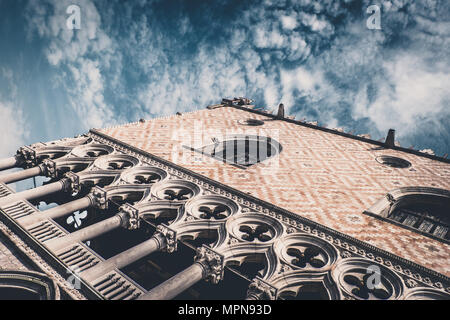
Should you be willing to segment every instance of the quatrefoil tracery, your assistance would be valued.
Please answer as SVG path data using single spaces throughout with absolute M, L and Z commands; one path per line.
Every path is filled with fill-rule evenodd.
M 328 268 L 337 260 L 339 255 L 337 249 L 332 245 L 326 241 L 313 235 L 293 233 L 282 238 L 275 246 L 280 258 L 294 268 L 306 269 L 306 270 L 310 269 L 314 270 Z
M 326 265 L 326 261 L 321 254 L 321 250 L 316 247 L 311 246 L 309 247 L 303 247 L 289 248 L 286 253 L 292 257 L 291 264 L 292 264 L 301 268 L 305 268 L 308 266 L 315 268 L 321 268 Z
M 124 171 L 125 169 L 129 169 L 136 166 L 140 162 L 137 158 L 130 156 L 118 154 L 114 154 L 112 155 L 102 156 L 96 159 L 93 165 L 101 170 L 114 171 Z
M 128 161 L 118 160 L 119 161 L 115 160 L 117 161 L 112 161 L 108 162 L 106 169 L 109 170 L 122 170 L 127 169 L 132 167 L 133 165 L 132 163 Z
M 402 281 L 398 275 L 384 266 L 362 258 L 346 258 L 337 263 L 337 265 L 332 272 L 340 287 L 346 294 L 360 300 L 375 299 L 379 299 L 383 300 L 390 299 L 398 299 L 403 293 L 404 287 Z
M 161 177 L 155 173 L 151 173 L 153 174 L 145 175 L 136 175 L 134 180 L 133 183 L 136 184 L 152 184 L 157 182 L 161 180 Z
M 152 187 L 152 194 L 157 198 L 162 200 L 177 201 L 186 201 L 193 198 L 200 193 L 200 188 L 196 184 L 183 180 L 169 180 L 155 183 Z
M 208 219 L 221 220 L 226 218 L 229 216 L 229 212 L 227 207 L 219 204 L 220 205 L 210 206 L 203 206 L 199 208 L 199 211 L 203 213 L 199 217 L 203 219 Z
M 190 199 L 193 195 L 193 191 L 186 188 L 174 188 L 170 189 L 164 190 L 164 199 L 173 201 L 174 200 L 182 201 Z
M 371 274 L 365 274 L 365 275 L 358 273 L 354 274 L 349 274 L 345 275 L 343 279 L 345 283 L 353 287 L 351 290 L 352 294 L 362 299 L 369 299 L 371 295 L 377 299 L 384 300 L 389 298 L 392 295 L 384 285 L 380 283 L 377 287 L 373 287 L 369 282 Z
M 121 179 L 125 182 L 132 184 L 151 185 L 166 179 L 168 175 L 166 171 L 155 167 L 149 167 L 143 166 L 145 167 L 138 167 L 131 169 L 133 170 L 128 170 L 122 174 Z
M 239 212 L 239 208 L 237 204 L 233 201 L 227 198 L 221 196 L 215 195 L 207 195 L 203 196 L 199 196 L 191 200 L 186 203 L 186 209 L 188 213 L 198 218 L 203 220 L 207 220 L 218 221 L 225 220 Z
M 247 213 L 243 214 L 240 214 L 228 219 L 226 228 L 233 237 L 242 241 L 265 244 L 271 243 L 282 235 L 284 231 L 283 225 L 277 220 L 271 217 L 262 215 L 258 213 Z
M 242 234 L 241 239 L 249 242 L 258 241 L 263 242 L 267 242 L 273 239 L 274 235 L 274 233 L 270 231 L 270 227 L 266 224 L 262 224 L 258 225 L 254 224 L 245 224 L 241 226 L 240 225 L 239 230 Z

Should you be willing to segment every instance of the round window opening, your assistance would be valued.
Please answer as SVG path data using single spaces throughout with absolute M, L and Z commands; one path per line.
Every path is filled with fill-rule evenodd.
M 214 145 L 210 145 L 204 148 L 203 153 L 207 153 L 216 158 L 231 163 L 247 167 L 266 160 L 279 154 L 282 150 L 282 146 L 276 140 L 269 137 L 250 135 L 237 135 L 226 138 L 223 142 L 217 141 Z
M 380 156 L 376 158 L 377 162 L 378 162 L 384 165 L 395 168 L 407 168 L 411 166 L 411 163 L 408 161 L 404 159 L 396 157 L 390 156 Z
M 248 118 L 250 119 L 242 120 L 238 120 L 239 124 L 243 125 L 254 126 L 260 126 L 264 125 L 264 121 L 256 119 Z

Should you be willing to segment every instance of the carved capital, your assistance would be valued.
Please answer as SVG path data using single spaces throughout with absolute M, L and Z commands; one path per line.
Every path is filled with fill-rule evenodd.
M 247 299 L 250 300 L 276 300 L 277 296 L 277 289 L 271 285 L 260 278 L 256 277 L 249 286 L 248 288 L 247 295 Z
M 126 219 L 126 223 L 125 227 L 130 230 L 135 230 L 139 228 L 140 227 L 139 210 L 135 208 L 129 204 L 126 203 L 120 207 L 120 211 L 124 213 L 125 213 Z
M 22 148 L 21 146 L 17 152 L 18 160 L 26 167 L 24 168 L 29 168 L 33 167 L 37 165 L 37 160 L 36 151 L 32 148 L 28 146 L 23 146 Z
M 216 284 L 223 279 L 224 271 L 224 256 L 205 245 L 197 249 L 197 254 L 194 261 L 201 263 L 205 269 L 207 274 L 205 278 L 206 281 L 210 281 L 211 283 Z
M 103 210 L 108 208 L 107 191 L 102 188 L 98 186 L 95 186 L 92 190 L 90 197 L 91 197 L 94 206 L 98 208 Z
M 72 195 L 77 195 L 81 190 L 80 179 L 78 175 L 72 172 L 67 172 L 65 175 L 65 177 L 69 179 L 69 185 L 68 190 L 69 188 L 72 193 Z
M 164 237 L 166 245 L 164 251 L 171 253 L 177 250 L 177 232 L 164 224 L 160 224 L 162 225 L 158 225 L 156 231 L 158 232 Z
M 57 170 L 55 161 L 54 161 L 50 159 L 46 159 L 42 162 L 44 174 L 48 177 L 55 179 L 57 178 Z

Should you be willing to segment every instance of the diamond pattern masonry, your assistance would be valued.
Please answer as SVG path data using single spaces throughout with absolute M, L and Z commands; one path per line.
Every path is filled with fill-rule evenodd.
M 450 276 L 450 246 L 446 244 L 403 228 L 363 214 L 362 213 L 391 190 L 407 186 L 419 186 L 450 189 L 450 164 L 412 154 L 390 149 L 383 149 L 373 144 L 315 129 L 230 107 L 223 107 L 211 110 L 202 110 L 191 113 L 113 127 L 101 130 L 105 134 L 210 178 L 319 223 L 443 274 Z M 186 143 L 186 137 L 199 136 L 198 127 L 203 129 L 203 140 L 210 144 L 214 137 L 227 134 L 259 131 L 275 132 L 283 148 L 277 163 L 263 162 L 244 169 L 212 159 L 183 147 Z M 403 158 L 412 163 L 411 168 L 401 169 L 388 167 L 377 162 L 374 158 L 385 155 Z M 249 118 L 265 121 L 264 126 L 252 127 L 240 123 Z M 183 161 L 183 156 L 190 156 L 196 161 Z

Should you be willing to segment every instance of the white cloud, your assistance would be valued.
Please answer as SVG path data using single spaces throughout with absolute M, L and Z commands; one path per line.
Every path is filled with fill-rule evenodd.
M 46 4 L 52 9 L 46 12 L 41 1 L 34 1 L 29 4 L 27 17 L 32 31 L 36 30 L 40 37 L 48 39 L 49 43 L 45 51 L 48 62 L 56 68 L 68 68 L 70 79 L 63 75 L 58 76 L 58 84 L 69 92 L 69 102 L 82 121 L 81 127 L 100 127 L 113 124 L 117 121 L 113 114 L 112 107 L 105 102 L 104 96 L 105 82 L 102 70 L 110 68 L 111 60 L 118 54 L 112 41 L 103 30 L 101 18 L 94 3 L 88 0 L 79 0 L 75 1 L 65 0 L 46 0 Z M 67 28 L 66 23 L 67 16 L 66 11 L 68 6 L 75 3 L 81 8 L 81 30 L 71 30 Z
M 314 14 L 309 14 L 304 12 L 300 12 L 302 13 L 299 13 L 298 18 L 305 26 L 309 27 L 312 31 L 327 34 L 331 34 L 334 30 L 333 26 L 327 21 L 321 18 Z
M 288 30 L 292 30 L 296 28 L 298 26 L 297 17 L 293 15 L 294 16 L 281 16 L 281 22 L 283 29 Z
M 450 83 L 450 76 L 447 72 L 432 70 L 434 71 L 427 70 L 426 64 L 417 56 L 406 55 L 399 57 L 393 61 L 388 61 L 384 62 L 383 67 L 386 73 L 386 82 L 379 82 L 379 93 L 376 100 L 370 103 L 362 97 L 363 103 L 358 104 L 358 108 L 356 114 L 359 116 L 369 116 L 381 130 L 385 131 L 390 128 L 401 128 L 401 135 L 412 134 L 417 127 L 417 123 L 426 119 L 438 118 L 446 115 L 449 116 L 448 106 L 450 102 L 450 93 L 448 89 L 448 83 Z

